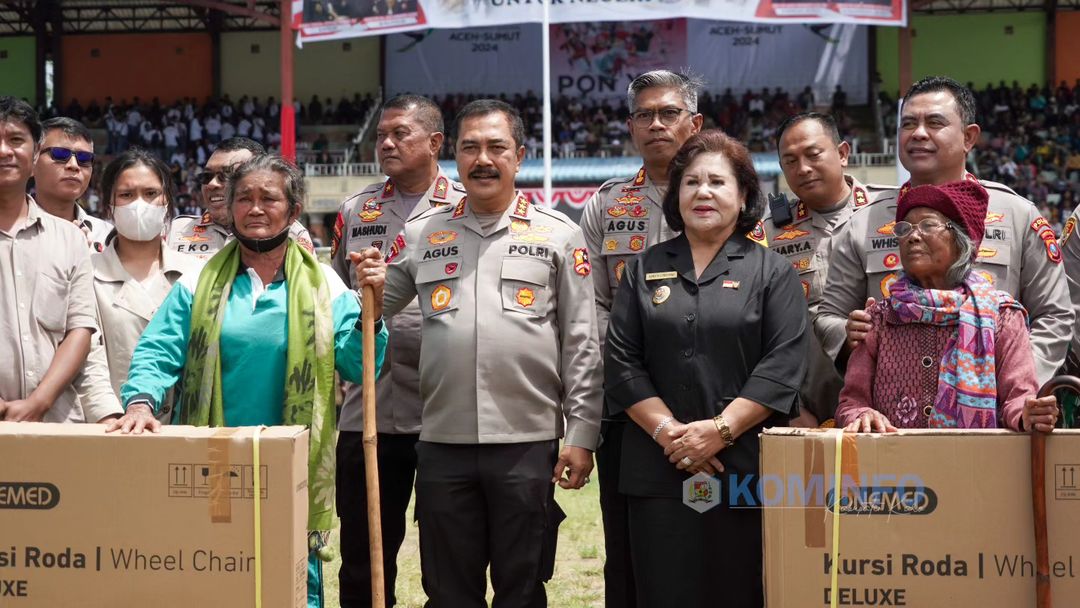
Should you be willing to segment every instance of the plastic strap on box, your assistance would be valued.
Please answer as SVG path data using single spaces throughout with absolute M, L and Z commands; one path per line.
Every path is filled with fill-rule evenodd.
M 833 433 L 834 439 L 834 484 L 832 511 L 832 531 L 831 554 L 832 563 L 830 587 L 830 608 L 838 608 L 838 577 L 840 526 L 840 519 L 842 483 L 842 458 L 844 442 L 844 432 L 837 428 Z
M 254 528 L 254 557 L 255 591 L 255 608 L 262 608 L 262 564 L 261 553 L 262 549 L 261 536 L 261 496 L 260 453 L 260 435 L 263 427 L 258 426 L 254 428 L 252 440 L 253 452 L 253 498 L 254 508 L 253 512 Z

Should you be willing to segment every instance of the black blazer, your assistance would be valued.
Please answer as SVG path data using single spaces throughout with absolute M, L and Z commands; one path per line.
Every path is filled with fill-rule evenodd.
M 716 417 L 736 396 L 750 399 L 776 411 L 761 426 L 748 430 L 718 456 L 727 471 L 720 475 L 723 487 L 731 474 L 757 474 L 760 427 L 783 424 L 794 409 L 806 366 L 809 324 L 805 297 L 795 270 L 786 259 L 738 234 L 730 238 L 698 280 L 685 234 L 654 246 L 628 264 L 611 310 L 605 353 L 605 388 L 609 410 L 617 413 L 649 397 L 660 397 L 679 421 L 684 423 Z M 687 474 L 674 468 L 650 433 L 631 423 L 625 433 L 622 446 L 620 491 L 631 495 L 678 497 Z

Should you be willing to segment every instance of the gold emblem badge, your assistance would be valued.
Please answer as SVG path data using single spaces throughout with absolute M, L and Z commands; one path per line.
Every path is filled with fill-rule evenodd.
M 627 211 L 626 207 L 612 207 L 607 210 L 608 215 L 614 217 L 618 217 L 626 215 Z
M 375 221 L 379 217 L 384 213 L 377 208 L 375 209 L 366 209 L 358 213 L 358 215 L 362 221 L 362 222 L 367 223 Z
M 452 296 L 452 292 L 450 288 L 445 285 L 440 284 L 432 292 L 430 299 L 432 310 L 436 312 L 444 310 L 449 306 Z
M 616 249 L 618 244 L 616 240 L 610 239 L 605 242 L 605 249 L 609 251 L 613 251 Z
M 453 241 L 458 237 L 458 233 L 456 231 L 446 230 L 442 230 L 430 234 L 427 239 L 431 245 L 442 245 Z
M 527 308 L 531 307 L 535 301 L 535 294 L 532 288 L 526 287 L 520 287 L 516 293 L 516 302 L 521 306 Z
M 655 290 L 652 299 L 652 303 L 655 305 L 659 305 L 667 301 L 670 296 L 671 291 L 669 286 L 665 285 L 662 285 Z

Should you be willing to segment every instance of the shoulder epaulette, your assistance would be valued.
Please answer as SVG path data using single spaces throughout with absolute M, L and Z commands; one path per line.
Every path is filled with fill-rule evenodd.
M 373 193 L 376 191 L 381 190 L 383 186 L 382 182 L 376 182 L 369 185 L 360 191 L 348 196 L 342 201 L 341 206 L 343 206 L 353 200 Z
M 573 227 L 577 227 L 579 225 L 570 219 L 567 215 L 557 210 L 551 208 L 536 206 L 534 204 L 533 209 L 538 212 L 551 217 Z
M 984 188 L 1005 192 L 1021 198 L 1024 198 L 1008 186 L 998 182 L 980 179 L 979 182 Z
M 625 183 L 632 182 L 634 178 L 630 177 L 617 177 L 608 180 L 605 182 L 598 188 L 598 192 L 602 192 L 611 188 L 616 185 Z
M 440 213 L 449 213 L 454 209 L 454 205 L 439 205 L 423 211 L 415 217 L 409 219 L 404 223 L 409 224 L 419 221 L 419 220 L 428 218 Z

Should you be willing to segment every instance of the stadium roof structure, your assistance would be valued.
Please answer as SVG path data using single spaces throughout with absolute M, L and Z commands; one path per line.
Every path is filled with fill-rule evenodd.
M 0 36 L 31 35 L 44 32 L 66 34 L 226 31 L 269 30 L 278 29 L 281 1 L 277 0 L 195 0 L 173 1 L 151 0 L 0 0 Z

